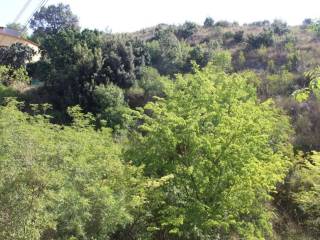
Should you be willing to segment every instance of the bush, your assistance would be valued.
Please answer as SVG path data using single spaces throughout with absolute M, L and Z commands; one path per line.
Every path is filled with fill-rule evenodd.
M 305 231 L 316 238 L 320 235 L 320 167 L 320 153 L 314 152 L 311 155 L 306 157 L 298 156 L 296 164 L 288 181 L 289 185 L 290 192 L 287 193 L 290 200 L 291 207 L 296 210 L 290 210 L 295 213 L 294 219 L 299 222 L 299 225 L 303 227 Z
M 207 17 L 204 22 L 203 26 L 206 28 L 213 27 L 214 25 L 214 21 L 211 17 Z
M 95 111 L 97 115 L 97 119 L 100 125 L 118 129 L 121 128 L 125 128 L 126 123 L 126 119 L 123 115 L 129 110 L 126 105 L 124 98 L 123 90 L 117 86 L 112 84 L 102 85 L 96 87 L 93 93 L 93 100 L 95 108 Z
M 226 40 L 230 39 L 234 37 L 234 33 L 230 31 L 228 31 L 223 34 L 223 39 Z
M 0 65 L 7 65 L 13 68 L 20 68 L 26 66 L 27 63 L 30 62 L 35 54 L 35 51 L 31 48 L 27 46 L 20 43 L 16 43 L 8 47 L 0 47 Z
M 270 26 L 270 22 L 267 20 L 263 20 L 265 21 L 258 21 L 250 23 L 249 26 L 264 27 L 268 27 Z
M 271 28 L 274 33 L 281 36 L 282 35 L 286 34 L 287 33 L 291 31 L 289 29 L 287 23 L 280 20 L 273 20 L 275 21 L 271 24 Z
M 215 26 L 225 28 L 230 27 L 232 24 L 229 22 L 224 20 L 220 20 L 222 21 L 219 21 L 215 23 Z
M 247 41 L 250 47 L 257 49 L 261 47 L 262 46 L 269 47 L 273 45 L 274 43 L 273 32 L 266 30 L 265 30 L 257 35 L 248 35 Z
M 230 52 L 229 51 L 219 50 L 221 51 L 216 51 L 214 54 L 212 62 L 214 65 L 218 67 L 224 71 L 230 71 L 232 67 L 232 56 Z
M 138 122 L 143 123 L 136 135 L 126 156 L 137 165 L 142 165 L 147 176 L 159 177 L 173 175 L 169 182 L 150 197 L 150 210 L 146 216 L 146 229 L 152 231 L 155 239 L 162 239 L 158 236 L 167 236 L 163 239 L 199 240 L 224 238 L 231 239 L 235 236 L 240 239 L 267 239 L 271 229 L 271 214 L 266 205 L 271 198 L 270 193 L 275 190 L 277 182 L 282 181 L 285 176 L 292 150 L 289 143 L 289 121 L 276 110 L 270 102 L 260 103 L 256 98 L 255 90 L 242 75 L 227 75 L 217 68 L 210 66 L 202 70 L 195 69 L 195 75 L 178 76 L 173 86 L 166 90 L 167 97 L 146 105 L 144 112 L 137 113 Z
M 6 86 L 10 86 L 18 84 L 30 84 L 30 79 L 26 70 L 25 67 L 22 67 L 15 69 L 9 66 L 0 65 L 0 84 L 2 84 Z
M 196 23 L 186 21 L 182 26 L 179 26 L 176 32 L 177 37 L 180 38 L 186 39 L 193 35 L 197 31 L 198 27 Z
M 236 33 L 235 31 L 233 38 L 236 43 L 239 43 L 243 41 L 244 37 L 244 31 L 237 31 Z
M 4 240 L 21 240 L 30 239 L 34 240 L 47 239 L 106 239 L 121 226 L 128 224 L 132 221 L 132 211 L 143 203 L 144 181 L 139 176 L 139 170 L 122 162 L 120 146 L 113 141 L 109 129 L 104 128 L 97 132 L 90 125 L 91 117 L 80 112 L 78 106 L 69 111 L 75 122 L 70 126 L 57 126 L 49 123 L 48 118 L 38 115 L 33 117 L 19 111 L 15 103 L 11 102 L 7 107 L 0 107 L 0 176 L 0 238 Z

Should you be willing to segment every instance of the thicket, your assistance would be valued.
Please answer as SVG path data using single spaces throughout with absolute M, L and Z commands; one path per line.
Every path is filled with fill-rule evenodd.
M 80 29 L 78 19 L 67 5 L 60 4 L 41 9 L 32 20 L 33 35 L 29 37 L 40 44 L 42 59 L 36 63 L 30 63 L 34 52 L 18 44 L 0 50 L 0 239 L 11 239 L 79 239 L 153 239 L 157 240 L 190 239 L 316 239 L 319 234 L 319 165 L 320 135 L 319 69 L 315 68 L 317 64 L 317 20 L 305 21 L 301 28 L 292 28 L 282 21 L 263 21 L 241 26 L 225 21 L 214 22 L 212 18 L 206 18 L 203 28 L 190 21 L 178 26 L 161 24 L 153 29 L 131 34 L 113 34 L 96 30 Z M 36 86 L 31 84 L 31 78 L 40 82 Z

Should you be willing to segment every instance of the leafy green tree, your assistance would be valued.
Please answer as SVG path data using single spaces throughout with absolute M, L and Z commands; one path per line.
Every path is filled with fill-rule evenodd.
M 126 93 L 126 97 L 131 108 L 139 107 L 143 107 L 148 101 L 152 101 L 156 97 L 164 97 L 164 90 L 167 85 L 171 83 L 169 79 L 160 75 L 156 68 L 150 67 L 143 67 L 141 77 Z
M 30 78 L 25 68 L 23 67 L 16 69 L 12 68 L 12 67 L 0 65 L 0 85 L 11 86 L 19 83 L 30 84 Z
M 186 39 L 192 36 L 197 31 L 198 27 L 196 23 L 186 21 L 183 25 L 182 25 L 178 27 L 176 34 L 178 37 L 179 38 Z
M 291 147 L 289 143 L 290 128 L 288 119 L 277 110 L 270 101 L 259 103 L 256 98 L 255 89 L 247 83 L 245 76 L 235 74 L 229 75 L 214 66 L 209 66 L 201 71 L 195 69 L 195 75 L 178 75 L 173 86 L 166 91 L 167 98 L 146 104 L 145 113 L 141 112 L 137 116 L 143 123 L 135 134 L 131 144 L 131 149 L 126 153 L 128 160 L 143 166 L 146 175 L 156 178 L 172 174 L 173 178 L 151 197 L 151 213 L 147 217 L 147 230 L 154 232 L 153 239 L 207 239 L 226 238 L 263 239 L 271 234 L 271 213 L 265 204 L 272 199 L 270 194 L 275 191 L 276 184 L 284 179 L 291 158 Z
M 167 31 L 162 33 L 159 40 L 154 40 L 148 43 L 147 43 L 149 54 L 150 52 L 152 66 L 158 70 L 160 74 L 165 75 L 172 75 L 176 73 L 181 72 L 188 63 L 189 55 L 191 48 L 186 42 L 178 40 L 174 33 L 170 31 Z
M 232 68 L 232 56 L 230 52 L 229 51 L 221 50 L 220 51 L 216 51 L 214 54 L 212 62 L 214 65 L 220 68 L 225 71 L 230 71 Z
M 23 66 L 26 66 L 27 63 L 31 61 L 36 52 L 31 48 L 27 46 L 20 43 L 15 43 L 8 47 L 0 47 L 0 65 L 6 65 L 10 66 L 14 68 L 19 68 Z
M 97 131 L 91 126 L 92 116 L 81 114 L 79 106 L 68 110 L 74 122 L 71 126 L 61 126 L 50 124 L 47 115 L 38 115 L 37 112 L 47 113 L 48 105 L 34 106 L 35 116 L 31 116 L 18 110 L 19 104 L 11 101 L 7 107 L 0 107 L 0 203 L 0 238 L 4 240 L 77 239 L 108 239 L 121 226 L 125 226 L 133 221 L 132 212 L 144 203 L 144 186 L 150 184 L 145 179 L 141 178 L 139 169 L 124 163 L 121 159 L 121 146 L 113 141 L 110 130 L 103 128 Z
M 115 85 L 111 84 L 105 85 L 100 85 L 96 87 L 93 93 L 93 97 L 94 109 L 97 114 L 97 120 L 99 121 L 99 125 L 106 125 L 106 126 L 119 129 L 120 128 L 126 128 L 126 120 L 124 114 L 128 114 L 129 110 L 125 102 L 123 90 Z
M 141 73 L 141 68 L 149 63 L 149 54 L 144 43 L 137 39 L 131 39 L 124 36 L 117 36 L 107 39 L 102 47 L 104 60 L 101 72 L 102 75 L 106 76 L 106 82 L 112 82 L 122 88 L 130 88 L 133 84 L 136 79 L 140 77 Z
M 40 37 L 46 34 L 56 34 L 59 30 L 74 29 L 79 29 L 79 21 L 77 16 L 73 14 L 69 5 L 65 5 L 60 3 L 56 5 L 51 5 L 47 7 L 43 7 L 37 12 L 33 16 L 30 22 L 30 26 L 33 31 L 34 37 Z

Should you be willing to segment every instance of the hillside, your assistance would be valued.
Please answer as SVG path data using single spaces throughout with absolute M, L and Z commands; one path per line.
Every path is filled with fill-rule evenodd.
M 59 4 L 41 8 L 32 18 L 30 25 L 32 32 L 27 38 L 39 44 L 42 58 L 32 63 L 35 52 L 27 46 L 17 43 L 0 48 L 0 167 L 0 239 L 7 240 L 84 240 L 88 239 L 141 240 L 275 239 L 293 239 L 311 240 L 319 238 L 320 196 L 320 48 L 320 21 L 307 19 L 299 26 L 289 26 L 283 21 L 263 21 L 242 25 L 206 18 L 202 27 L 190 21 L 178 26 L 162 24 L 132 33 L 115 34 L 91 29 L 81 29 L 78 18 L 67 5 Z

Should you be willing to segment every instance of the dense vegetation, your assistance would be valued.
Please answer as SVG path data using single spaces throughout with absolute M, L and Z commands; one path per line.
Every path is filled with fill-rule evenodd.
M 306 19 L 301 26 L 291 27 L 281 20 L 256 22 L 243 25 L 206 18 L 202 27 L 190 21 L 178 26 L 162 24 L 130 34 L 117 34 L 80 28 L 78 19 L 67 5 L 59 4 L 40 9 L 31 20 L 32 35 L 26 36 L 39 44 L 42 56 L 40 62 L 31 62 L 34 51 L 20 44 L 0 48 L 0 239 L 43 240 L 106 240 L 146 240 L 271 239 L 318 239 L 320 226 L 320 138 L 320 55 L 319 20 Z M 18 30 L 20 26 L 10 23 L 9 26 Z

